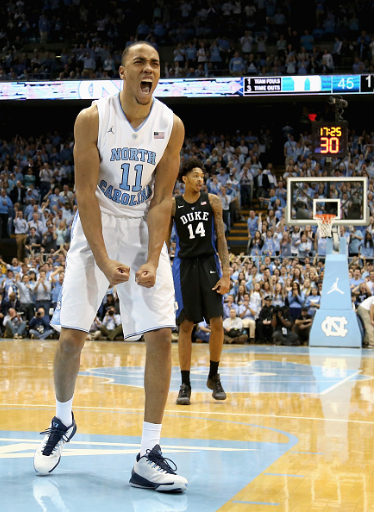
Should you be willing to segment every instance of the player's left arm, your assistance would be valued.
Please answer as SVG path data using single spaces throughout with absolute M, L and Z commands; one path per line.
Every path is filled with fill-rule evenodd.
M 172 199 L 173 191 L 180 165 L 180 153 L 184 139 L 184 126 L 182 121 L 174 114 L 174 122 L 169 142 L 162 157 L 157 166 L 155 179 L 154 194 L 150 207 L 147 220 L 149 232 L 149 237 L 148 256 L 146 264 L 142 265 L 136 273 L 136 281 L 139 285 L 149 288 L 154 286 L 156 278 L 156 272 L 162 247 L 167 235 L 167 230 L 170 222 L 172 209 Z
M 167 233 L 166 240 L 165 240 L 168 250 L 169 251 L 170 251 L 171 239 L 173 224 L 174 217 L 176 212 L 176 201 L 174 196 L 172 199 L 171 219 L 170 217 L 169 227 Z
M 225 236 L 225 232 L 223 220 L 223 214 L 222 203 L 220 199 L 217 195 L 209 194 L 209 202 L 214 214 L 214 222 L 217 239 L 217 246 L 222 268 L 222 276 L 213 289 L 214 290 L 223 295 L 229 293 L 230 285 L 229 257 L 227 243 Z

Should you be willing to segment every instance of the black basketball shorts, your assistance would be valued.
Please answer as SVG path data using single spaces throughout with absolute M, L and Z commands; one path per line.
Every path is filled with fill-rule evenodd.
M 196 323 L 200 322 L 205 318 L 208 323 L 211 318 L 223 316 L 223 302 L 222 295 L 213 289 L 220 277 L 220 270 L 218 257 L 214 255 L 212 256 L 186 259 L 182 259 L 175 257 L 172 268 L 175 288 L 175 298 L 177 305 L 176 316 L 178 325 L 185 319 Z

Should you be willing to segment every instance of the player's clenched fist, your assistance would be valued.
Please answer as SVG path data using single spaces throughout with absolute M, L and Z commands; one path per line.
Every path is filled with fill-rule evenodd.
M 102 271 L 105 275 L 111 285 L 116 285 L 125 282 L 129 280 L 130 271 L 130 267 L 119 262 L 114 260 L 109 260 L 99 265 L 99 266 Z
M 138 285 L 148 288 L 152 288 L 155 284 L 156 278 L 156 267 L 149 263 L 145 263 L 147 264 L 142 265 L 136 273 L 135 279 Z

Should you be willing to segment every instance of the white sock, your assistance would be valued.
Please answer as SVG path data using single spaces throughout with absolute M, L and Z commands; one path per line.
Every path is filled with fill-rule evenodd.
M 159 444 L 162 424 L 155 424 L 147 422 L 143 422 L 143 429 L 142 433 L 141 446 L 140 455 L 141 457 L 145 455 L 147 449 L 152 450 L 155 445 Z
M 59 402 L 56 398 L 56 417 L 67 427 L 69 427 L 72 423 L 72 407 L 74 395 L 69 401 L 65 402 Z

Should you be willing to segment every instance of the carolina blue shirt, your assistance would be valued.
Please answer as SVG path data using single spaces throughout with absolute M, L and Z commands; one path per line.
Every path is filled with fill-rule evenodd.
M 54 285 L 51 294 L 51 298 L 52 302 L 57 303 L 60 291 L 62 289 L 62 285 L 57 281 Z
M 262 252 L 265 256 L 265 254 L 270 255 L 274 255 L 275 247 L 275 246 L 274 242 L 272 238 L 266 238 L 262 249 Z
M 13 207 L 13 204 L 10 198 L 7 196 L 4 197 L 0 196 L 0 214 L 8 214 L 9 210 L 9 208 Z
M 301 292 L 301 294 L 294 297 L 291 290 L 288 294 L 288 300 L 290 309 L 291 308 L 300 308 L 303 306 L 305 297 L 304 295 L 305 294 Z
M 50 194 L 48 197 L 50 204 L 49 203 L 51 210 L 53 206 L 58 205 L 58 201 L 62 199 L 57 195 L 55 194 Z
M 322 298 L 318 295 L 314 296 L 315 295 L 309 295 L 306 299 L 304 303 L 304 304 L 308 309 L 308 314 L 313 316 L 314 314 L 318 309 L 320 305 L 321 299 Z M 313 301 L 317 307 L 313 306 L 311 306 L 311 301 Z
M 254 219 L 248 218 L 247 223 L 247 225 L 252 239 L 255 235 L 255 233 L 258 229 L 258 216 L 254 216 L 256 217 Z
M 361 246 L 361 253 L 364 257 L 373 258 L 374 256 L 374 247 L 372 246 L 365 246 L 363 243 Z
M 362 240 L 355 238 L 350 236 L 349 253 L 359 253 L 359 249 L 362 243 Z M 356 230 L 352 235 L 363 237 L 363 236 L 362 232 L 358 229 L 356 229 Z
M 350 287 L 351 289 L 355 288 L 365 281 L 363 278 L 361 278 L 358 280 L 354 279 L 356 278 L 351 278 L 350 281 Z
M 187 47 L 186 50 L 186 56 L 188 60 L 195 60 L 197 55 L 197 48 L 193 46 L 194 47 Z
M 230 60 L 229 67 L 230 72 L 239 71 L 243 71 L 244 67 L 244 63 L 243 59 L 239 56 L 240 57 L 234 57 Z
M 291 243 L 287 242 L 288 243 L 282 243 L 281 241 L 280 248 L 280 253 L 281 257 L 290 257 L 291 255 Z
M 228 306 L 228 304 L 224 304 L 223 307 L 223 318 L 229 318 L 230 316 L 230 311 L 233 307 L 235 309 L 237 316 L 239 308 L 237 304 L 233 303 L 231 307 Z

